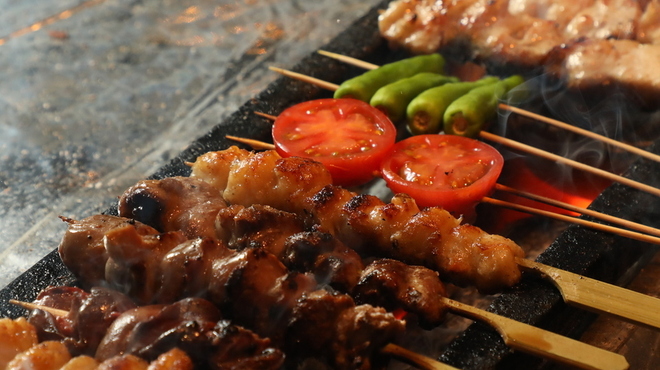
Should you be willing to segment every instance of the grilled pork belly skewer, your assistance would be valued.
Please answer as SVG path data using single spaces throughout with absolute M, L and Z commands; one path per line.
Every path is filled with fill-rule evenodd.
M 310 224 L 320 224 L 321 229 L 336 236 L 350 247 L 359 251 L 364 249 L 360 243 L 368 243 L 376 255 L 388 254 L 394 244 L 398 248 L 388 257 L 426 266 L 439 271 L 443 277 L 454 273 L 453 269 L 443 270 L 442 260 L 435 253 L 443 250 L 434 244 L 452 240 L 453 248 L 460 248 L 467 243 L 467 250 L 459 251 L 458 256 L 464 256 L 471 251 L 477 253 L 470 262 L 478 265 L 469 266 L 467 257 L 460 259 L 463 263 L 459 272 L 464 282 L 471 278 L 476 287 L 486 277 L 471 274 L 478 274 L 479 253 L 491 246 L 489 238 L 478 238 L 483 232 L 471 226 L 467 229 L 469 233 L 454 240 L 463 229 L 458 227 L 459 222 L 440 210 L 419 210 L 412 199 L 404 196 L 395 197 L 393 203 L 385 204 L 375 197 L 355 194 L 343 189 L 326 185 L 332 181 L 323 166 L 315 162 L 298 158 L 281 159 L 275 152 L 252 153 L 233 147 L 224 151 L 204 154 L 192 165 L 192 176 L 204 179 L 217 188 L 229 203 L 248 205 L 265 204 L 299 214 L 307 219 Z M 594 281 L 622 304 L 613 305 L 589 293 L 589 289 L 573 283 L 573 276 L 580 276 L 564 271 L 558 270 L 545 276 L 552 278 L 554 284 L 559 286 L 565 301 L 602 313 L 607 313 L 660 329 L 660 318 L 648 316 L 648 312 L 657 312 L 660 305 L 660 300 L 609 284 Z M 498 286 L 506 286 L 506 280 L 492 272 L 505 270 L 504 277 L 511 276 L 508 269 L 515 269 L 513 275 L 519 276 L 521 266 L 535 265 L 534 271 L 541 271 L 545 266 L 514 255 L 513 266 L 509 260 L 488 271 L 491 285 L 498 277 Z M 254 186 L 238 187 L 246 179 L 256 179 Z M 424 220 L 424 227 L 415 229 Z M 490 259 L 487 263 L 501 262 Z M 572 283 L 563 282 L 570 279 Z
M 525 153 L 530 154 L 575 168 L 603 178 L 613 182 L 619 183 L 660 197 L 660 189 L 607 171 L 584 164 L 580 162 L 539 149 L 507 138 L 496 135 L 486 131 L 479 131 L 479 137 L 485 140 L 497 143 Z M 334 92 L 340 86 L 295 72 L 275 67 L 268 67 L 272 70 L 283 75 L 316 85 Z

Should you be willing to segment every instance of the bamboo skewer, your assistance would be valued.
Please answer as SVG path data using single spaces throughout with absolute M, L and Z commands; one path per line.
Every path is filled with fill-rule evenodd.
M 382 352 L 424 370 L 458 370 L 457 368 L 409 350 L 403 347 L 390 343 L 389 343 L 380 351 Z
M 516 107 L 505 104 L 499 104 L 499 108 L 505 110 L 548 124 L 570 131 L 595 140 L 601 141 L 609 145 L 625 150 L 629 152 L 654 161 L 660 162 L 660 155 L 655 154 L 645 150 L 610 138 L 557 120 Z
M 501 316 L 474 307 L 463 303 L 445 298 L 441 298 L 452 312 L 481 321 L 484 321 L 496 329 L 501 335 L 505 343 L 512 348 L 524 352 L 529 353 L 584 369 L 627 369 L 629 365 L 624 357 L 609 351 L 535 327 Z
M 527 270 L 533 271 L 551 280 L 560 291 L 565 302 L 594 312 L 610 314 L 655 328 L 660 328 L 660 299 L 617 286 L 609 284 L 577 274 L 525 259 L 517 258 L 517 264 Z
M 531 207 L 487 197 L 483 197 L 481 201 L 482 202 L 523 212 L 542 216 L 587 227 L 625 237 L 635 240 L 660 245 L 660 237 L 650 235 L 632 231 L 590 221 L 576 217 Z
M 69 312 L 68 311 L 55 308 L 47 306 L 40 305 L 28 302 L 26 302 L 10 299 L 9 302 L 10 303 L 24 308 L 30 310 L 38 309 L 52 314 L 57 317 L 64 317 L 68 316 Z

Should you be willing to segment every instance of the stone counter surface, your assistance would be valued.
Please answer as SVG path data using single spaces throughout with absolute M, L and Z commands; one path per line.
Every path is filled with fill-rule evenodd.
M 181 0 L 98 0 L 82 1 L 26 0 L 18 1 L 0 0 L 0 175 L 0 288 L 6 285 L 57 246 L 66 228 L 59 215 L 78 219 L 103 211 L 129 186 L 153 173 L 193 141 L 216 125 L 278 77 L 267 66 L 290 67 L 329 41 L 379 2 L 372 0 L 243 0 L 239 1 Z

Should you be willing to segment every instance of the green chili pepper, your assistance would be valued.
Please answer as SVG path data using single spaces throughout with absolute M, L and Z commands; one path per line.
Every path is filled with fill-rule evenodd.
M 364 101 L 369 102 L 374 93 L 380 88 L 395 81 L 412 76 L 418 73 L 424 72 L 443 73 L 445 61 L 443 57 L 439 54 L 426 55 L 418 56 L 387 64 L 358 76 L 348 80 L 341 84 L 334 94 L 334 98 L 350 97 Z
M 412 99 L 424 91 L 450 82 L 459 82 L 458 78 L 446 76 L 441 74 L 426 72 L 422 72 L 411 77 L 402 79 L 384 86 L 377 90 L 370 101 L 370 105 L 374 106 L 385 113 L 393 122 L 397 122 L 405 117 L 406 108 Z
M 514 75 L 496 83 L 475 88 L 463 96 L 457 99 L 446 109 L 443 119 L 445 133 L 450 134 L 471 137 L 476 137 L 486 124 L 496 116 L 497 108 L 500 99 L 504 97 L 510 90 L 524 82 L 524 79 L 518 75 Z
M 477 81 L 471 82 L 464 82 L 448 83 L 425 91 L 413 99 L 407 107 L 407 114 L 408 128 L 412 134 L 431 134 L 440 132 L 442 128 L 443 115 L 446 109 L 453 101 L 475 88 L 483 85 L 492 84 L 500 80 L 496 77 L 485 77 Z

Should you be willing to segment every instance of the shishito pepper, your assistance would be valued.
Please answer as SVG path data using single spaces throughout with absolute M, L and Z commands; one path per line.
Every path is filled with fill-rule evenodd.
M 408 128 L 412 134 L 434 134 L 442 131 L 443 117 L 446 109 L 453 101 L 475 88 L 481 86 L 495 83 L 500 80 L 497 77 L 489 76 L 473 82 L 464 82 L 448 83 L 425 91 L 413 99 L 407 107 L 407 122 Z
M 525 82 L 521 75 L 514 75 L 496 83 L 478 87 L 457 99 L 451 104 L 447 108 L 444 114 L 443 121 L 444 130 L 446 134 L 450 134 L 471 137 L 476 137 L 486 124 L 496 116 L 497 108 L 500 99 L 504 97 L 510 90 Z
M 408 58 L 395 62 L 387 64 L 346 81 L 341 84 L 334 94 L 334 98 L 342 98 L 349 97 L 361 100 L 368 103 L 376 91 L 380 88 L 395 81 L 412 76 L 419 73 L 424 72 L 443 73 L 445 62 L 443 57 L 439 54 L 431 54 Z
M 370 101 L 370 105 L 382 111 L 394 122 L 402 120 L 405 116 L 406 109 L 411 100 L 424 91 L 450 82 L 459 82 L 458 78 L 430 72 L 422 72 L 411 77 L 402 79 L 386 85 L 377 90 Z

